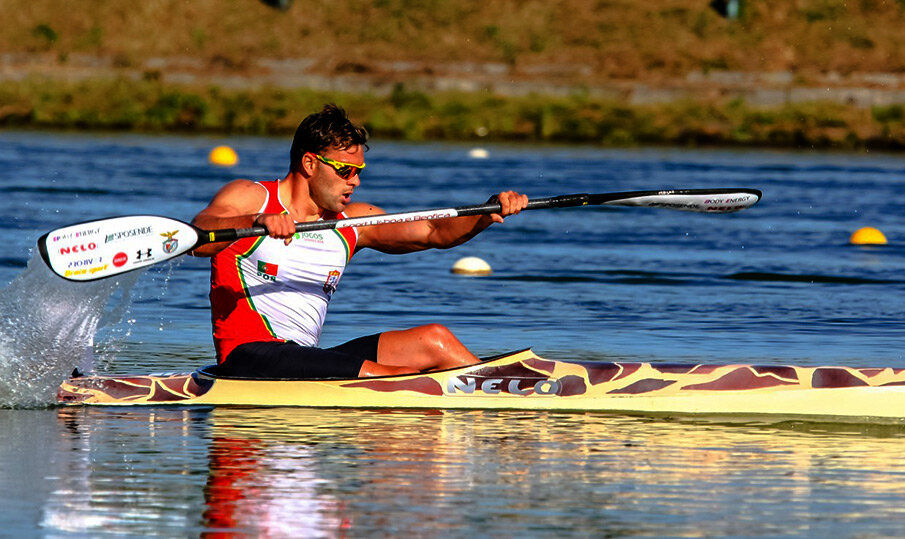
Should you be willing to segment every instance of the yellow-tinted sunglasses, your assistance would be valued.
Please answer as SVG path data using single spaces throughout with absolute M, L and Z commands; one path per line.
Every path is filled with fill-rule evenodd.
M 337 175 L 343 179 L 349 179 L 359 173 L 363 169 L 365 168 L 366 164 L 362 164 L 360 165 L 338 161 L 325 157 L 321 155 L 312 153 L 320 161 L 330 166 L 336 171 Z

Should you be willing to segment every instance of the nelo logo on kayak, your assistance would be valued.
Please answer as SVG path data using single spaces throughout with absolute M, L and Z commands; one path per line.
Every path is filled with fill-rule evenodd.
M 554 396 L 560 393 L 561 385 L 558 379 L 542 379 L 538 380 L 519 378 L 488 378 L 463 375 L 447 378 L 447 395 L 482 393 L 492 395 L 503 393 L 509 393 L 515 395 L 529 395 L 533 394 Z

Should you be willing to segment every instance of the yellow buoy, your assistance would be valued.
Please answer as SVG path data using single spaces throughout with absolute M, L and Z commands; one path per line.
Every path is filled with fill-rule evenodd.
M 853 233 L 850 238 L 850 243 L 856 245 L 883 245 L 887 244 L 887 239 L 881 231 L 872 227 L 863 227 Z
M 489 264 L 480 258 L 476 257 L 464 257 L 455 262 L 451 269 L 451 273 L 476 276 L 489 275 L 493 272 Z
M 209 161 L 213 164 L 221 166 L 230 167 L 236 165 L 238 162 L 238 157 L 235 151 L 228 146 L 222 145 L 212 149 L 209 155 Z

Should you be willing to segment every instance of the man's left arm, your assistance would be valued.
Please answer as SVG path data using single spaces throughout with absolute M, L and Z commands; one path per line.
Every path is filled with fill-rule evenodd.
M 369 247 L 382 252 L 398 254 L 418 251 L 433 248 L 446 249 L 465 243 L 495 222 L 502 223 L 506 216 L 517 214 L 528 205 L 528 196 L 512 191 L 505 191 L 495 195 L 501 206 L 501 211 L 490 215 L 472 216 L 364 227 L 360 230 L 357 248 Z M 354 208 L 350 207 L 348 212 L 349 216 L 381 214 L 386 212 L 375 206 L 357 203 Z

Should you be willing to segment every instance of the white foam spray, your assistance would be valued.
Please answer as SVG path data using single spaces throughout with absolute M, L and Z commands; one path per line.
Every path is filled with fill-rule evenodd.
M 90 282 L 69 282 L 52 273 L 35 251 L 25 270 L 0 292 L 0 407 L 30 407 L 52 405 L 55 401 L 56 388 L 76 367 L 85 372 L 93 370 L 93 352 L 94 338 L 101 322 L 109 323 L 118 321 L 140 272 L 132 272 L 108 279 Z M 122 291 L 121 302 L 105 315 L 110 297 L 118 290 Z

